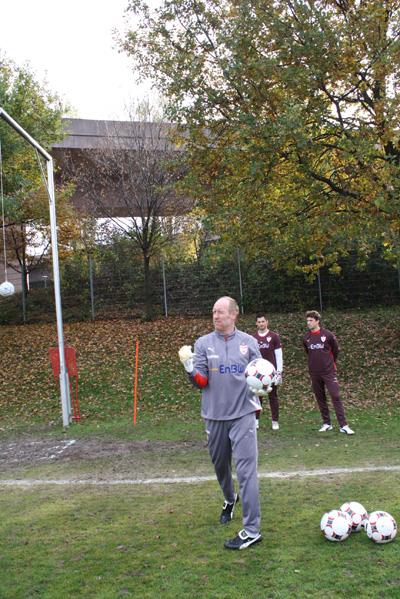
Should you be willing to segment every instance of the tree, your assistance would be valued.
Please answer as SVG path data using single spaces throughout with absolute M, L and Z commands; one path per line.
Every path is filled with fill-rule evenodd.
M 170 135 L 172 127 L 158 118 L 151 123 L 152 109 L 148 102 L 146 119 L 143 113 L 143 104 L 137 108 L 133 107 L 128 121 L 120 122 L 109 122 L 107 138 L 101 147 L 82 151 L 78 161 L 69 160 L 69 175 L 76 181 L 79 192 L 92 202 L 96 216 L 110 219 L 120 231 L 131 239 L 140 250 L 143 258 L 145 278 L 146 318 L 150 320 L 153 316 L 150 269 L 151 258 L 156 254 L 180 232 L 179 217 L 189 210 L 188 202 L 176 192 L 175 185 L 182 178 L 185 168 L 182 151 L 171 143 Z M 139 122 L 135 119 L 139 113 L 143 120 Z
M 0 120 L 0 132 L 2 147 L 2 167 L 7 256 L 7 263 L 9 267 L 21 273 L 23 293 L 27 293 L 27 275 L 47 258 L 50 244 L 50 230 L 48 197 L 41 174 L 39 160 L 31 146 L 7 124 Z M 46 83 L 39 83 L 27 64 L 18 68 L 14 62 L 3 56 L 0 60 L 0 106 L 44 148 L 49 152 L 53 143 L 62 138 L 62 116 L 68 109 L 57 95 L 48 90 Z M 59 189 L 56 196 L 58 223 L 58 239 L 60 259 L 68 249 L 70 241 L 75 235 L 75 221 L 74 212 L 67 202 L 72 192 L 70 187 Z
M 400 175 L 399 108 L 400 8 L 397 0 L 164 0 L 153 14 L 142 0 L 130 0 L 129 9 L 136 19 L 135 25 L 120 38 L 120 45 L 133 59 L 142 77 L 152 77 L 172 108 L 171 116 L 186 132 L 191 172 L 187 185 L 200 197 L 209 222 L 226 241 L 254 252 L 260 248 L 271 256 L 277 266 L 283 265 L 290 270 L 300 268 L 313 274 L 326 263 L 336 269 L 338 258 L 356 246 L 364 259 L 375 246 L 384 246 L 387 258 L 398 261 Z

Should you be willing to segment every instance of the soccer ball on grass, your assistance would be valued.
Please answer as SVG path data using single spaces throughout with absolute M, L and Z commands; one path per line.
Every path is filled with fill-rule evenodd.
M 346 540 L 351 533 L 352 525 L 351 520 L 349 515 L 339 510 L 334 509 L 324 514 L 321 519 L 320 526 L 322 532 L 328 540 L 338 542 Z
M 370 514 L 367 522 L 365 528 L 368 537 L 375 542 L 379 544 L 387 543 L 393 540 L 397 532 L 397 526 L 393 517 L 388 513 L 384 511 L 375 511 Z
M 352 523 L 352 532 L 357 532 L 361 530 L 365 526 L 368 519 L 368 514 L 365 508 L 358 502 L 353 501 L 349 502 L 345 502 L 339 509 L 343 512 L 349 515 Z

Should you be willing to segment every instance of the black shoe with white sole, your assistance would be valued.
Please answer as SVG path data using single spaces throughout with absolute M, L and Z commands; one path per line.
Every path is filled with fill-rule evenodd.
M 239 532 L 237 537 L 224 543 L 225 548 L 232 549 L 240 549 L 238 550 L 244 549 L 254 544 L 261 542 L 262 538 L 259 532 L 255 537 L 251 537 L 246 533 L 244 529 Z
M 221 525 L 231 521 L 233 517 L 235 505 L 239 502 L 239 494 L 235 492 L 235 498 L 233 503 L 230 503 L 227 501 L 224 502 L 220 520 Z

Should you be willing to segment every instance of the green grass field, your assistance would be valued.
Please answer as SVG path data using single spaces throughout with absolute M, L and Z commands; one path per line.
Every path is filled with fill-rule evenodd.
M 223 499 L 207 453 L 198 392 L 189 385 L 177 357 L 178 348 L 211 329 L 211 319 L 179 318 L 148 323 L 121 321 L 67 325 L 65 332 L 67 345 L 75 346 L 80 376 L 79 387 L 82 421 L 62 429 L 60 402 L 50 366 L 49 347 L 54 343 L 55 326 L 1 327 L 0 399 L 1 413 L 0 431 L 1 599 L 27 599 L 153 597 L 253 598 L 399 598 L 400 537 L 385 546 L 372 543 L 363 531 L 338 544 L 324 539 L 318 526 L 323 513 L 350 500 L 362 502 L 369 512 L 383 508 L 400 521 L 399 477 L 400 319 L 398 309 L 327 313 L 322 324 L 336 333 L 342 350 L 337 367 L 347 419 L 356 432 L 352 438 L 339 433 L 336 423 L 332 432 L 319 435 L 320 418 L 313 399 L 300 339 L 305 330 L 303 314 L 269 315 L 271 329 L 281 333 L 285 361 L 284 382 L 281 389 L 281 430 L 272 432 L 268 410 L 262 414 L 259 435 L 259 463 L 263 542 L 240 553 L 225 550 L 222 543 L 241 529 L 241 504 L 236 508 L 234 521 L 225 526 L 218 524 Z M 138 377 L 137 422 L 134 426 L 135 340 L 140 341 Z M 253 318 L 241 316 L 239 328 L 252 332 Z

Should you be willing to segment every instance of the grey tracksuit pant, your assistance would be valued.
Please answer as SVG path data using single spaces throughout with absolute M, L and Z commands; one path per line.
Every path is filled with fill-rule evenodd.
M 257 474 L 258 451 L 257 446 L 257 436 L 255 422 L 255 411 L 242 417 L 232 420 L 223 421 L 219 420 L 205 420 L 206 430 L 208 437 L 210 455 L 215 469 L 216 475 L 224 496 L 228 502 L 234 502 L 234 485 L 232 477 L 232 454 L 234 461 L 242 503 L 243 521 L 243 527 L 250 536 L 256 536 L 260 531 L 260 513 L 259 488 Z

